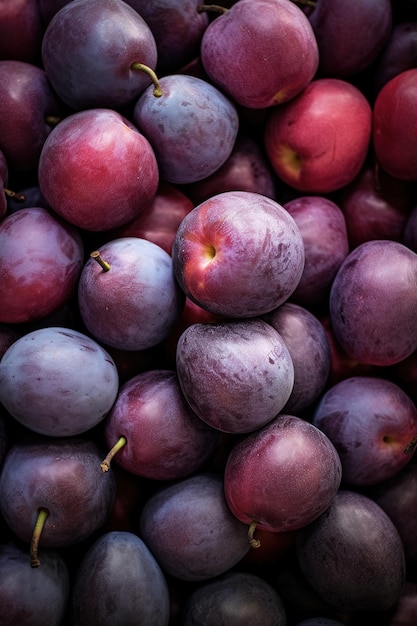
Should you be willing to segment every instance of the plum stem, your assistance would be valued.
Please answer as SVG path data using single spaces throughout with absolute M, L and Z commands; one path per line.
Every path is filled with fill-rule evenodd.
M 303 6 L 314 7 L 316 7 L 317 3 L 317 0 L 292 0 L 294 3 L 295 4 Z
M 6 196 L 13 199 L 18 202 L 24 202 L 26 198 L 25 198 L 24 194 L 18 193 L 11 190 L 7 188 L 4 188 L 3 190 Z
M 38 556 L 38 552 L 40 539 L 43 531 L 46 520 L 49 515 L 49 511 L 45 508 L 41 507 L 38 509 L 38 513 L 32 536 L 30 549 L 31 563 L 31 567 L 34 568 L 39 567 L 40 563 Z
M 100 466 L 102 471 L 105 472 L 109 471 L 111 462 L 114 457 L 118 451 L 126 445 L 127 439 L 122 435 L 110 450 L 105 458 L 102 462 Z
M 161 97 L 163 94 L 163 92 L 157 76 L 155 72 L 148 66 L 144 64 L 137 62 L 133 62 L 130 69 L 137 71 L 142 71 L 146 73 L 151 79 L 154 86 L 153 95 L 156 97 Z
M 404 454 L 409 454 L 413 453 L 417 444 L 417 433 L 404 449 Z
M 228 10 L 227 8 L 219 5 L 213 4 L 202 4 L 197 6 L 197 11 L 198 13 L 209 12 L 215 12 L 220 14 L 224 14 L 229 11 Z
M 254 534 L 257 524 L 255 521 L 252 521 L 249 526 L 248 533 L 248 537 L 250 546 L 253 548 L 258 548 L 261 546 L 261 542 L 258 540 L 254 538 Z
M 111 267 L 111 265 L 101 257 L 101 255 L 99 251 L 94 251 L 90 253 L 90 257 L 96 261 L 102 268 L 105 272 L 109 271 Z

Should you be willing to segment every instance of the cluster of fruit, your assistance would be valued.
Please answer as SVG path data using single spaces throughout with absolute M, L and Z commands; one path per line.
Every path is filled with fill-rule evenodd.
M 191 626 L 326 626 L 414 626 L 417 622 L 417 322 L 417 1 L 405 0 L 228 0 L 216 6 L 197 0 L 4 0 L 0 5 L 0 487 L 0 608 L 1 624 Z

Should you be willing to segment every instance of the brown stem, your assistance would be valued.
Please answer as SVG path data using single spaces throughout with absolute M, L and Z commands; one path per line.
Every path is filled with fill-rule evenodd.
M 18 193 L 11 190 L 7 188 L 4 188 L 3 190 L 6 196 L 13 199 L 18 202 L 24 202 L 26 198 L 25 198 L 24 194 Z
M 40 507 L 38 511 L 37 519 L 35 525 L 32 536 L 30 549 L 31 563 L 31 567 L 34 568 L 38 567 L 40 565 L 40 561 L 38 555 L 39 544 L 41 536 L 46 520 L 49 516 L 49 512 L 46 508 Z
M 142 71 L 146 73 L 151 79 L 154 86 L 153 95 L 156 97 L 161 97 L 163 94 L 163 92 L 157 76 L 155 72 L 148 66 L 138 62 L 133 62 L 130 69 L 137 71 Z
M 202 4 L 197 6 L 197 11 L 198 13 L 209 12 L 215 12 L 219 14 L 225 14 L 229 9 L 226 8 L 219 5 L 213 4 Z
M 111 462 L 114 457 L 118 451 L 126 445 L 127 439 L 123 436 L 121 436 L 111 449 L 105 458 L 102 462 L 100 466 L 102 471 L 105 472 L 109 471 Z
M 105 272 L 109 271 L 111 267 L 111 265 L 106 261 L 102 258 L 99 251 L 94 251 L 90 253 L 90 257 L 96 261 L 102 268 Z
M 249 524 L 248 535 L 249 543 L 252 548 L 258 548 L 261 546 L 261 542 L 258 540 L 254 538 L 254 534 L 257 524 L 255 521 L 252 521 L 250 525 Z
M 417 435 L 415 435 L 411 441 L 408 444 L 404 450 L 404 453 L 407 454 L 412 454 L 414 451 L 417 444 Z

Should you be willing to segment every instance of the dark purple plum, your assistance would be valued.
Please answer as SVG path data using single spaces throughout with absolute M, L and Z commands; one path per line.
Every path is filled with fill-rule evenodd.
M 51 131 L 44 143 L 39 160 L 38 175 L 39 187 L 45 199 L 55 212 L 71 224 L 88 231 L 106 231 L 120 227 L 138 216 L 152 201 L 158 188 L 159 176 L 158 166 L 155 155 L 148 141 L 127 118 L 112 109 L 94 108 L 74 113 L 63 120 Z
M 390 0 L 354 0 L 348 5 L 342 0 L 319 0 L 313 4 L 303 8 L 311 23 L 317 41 L 319 52 L 319 71 L 320 75 L 349 79 L 370 66 L 382 50 L 390 37 L 392 25 L 392 9 Z
M 44 28 L 39 6 L 37 0 L 7 0 L 0 3 L 0 59 L 15 60 L 31 63 L 39 63 L 41 54 L 41 47 Z
M 45 209 L 37 207 L 20 210 L 5 217 L 0 223 L 0 264 L 2 268 L 0 275 L 0 290 L 3 296 L 0 302 L 0 323 L 15 323 L 31 322 L 51 314 L 65 305 L 76 291 L 84 260 L 83 242 L 79 233 L 76 229 Z
M 4 153 L 10 168 L 19 172 L 36 171 L 43 143 L 55 125 L 54 119 L 59 119 L 67 114 L 67 109 L 54 92 L 47 78 L 46 72 L 40 67 L 25 61 L 11 60 L 0 60 L 0 105 L 2 112 L 0 120 L 0 148 Z
M 20 331 L 18 326 L 7 324 L 0 323 L 0 360 L 6 351 L 24 332 Z
M 417 466 L 415 462 L 411 462 L 390 478 L 367 490 L 366 494 L 380 506 L 390 518 L 400 534 L 403 544 L 407 563 L 411 566 L 417 565 L 417 538 L 416 534 L 417 522 Z
M 305 264 L 301 278 L 294 292 L 291 296 L 291 300 L 302 306 L 311 308 L 327 301 L 331 285 L 338 270 L 349 252 L 349 246 L 345 219 L 340 207 L 327 197 L 304 195 L 287 202 L 284 207 L 294 219 L 302 235 L 305 252 Z
M 417 62 L 417 21 L 407 20 L 394 23 L 389 39 L 378 58 L 375 65 L 373 75 L 373 89 L 375 96 L 386 83 L 400 73 L 416 66 Z
M 0 147 L 0 221 L 4 218 L 9 209 L 8 208 L 8 202 L 10 191 L 7 187 L 7 185 L 9 174 L 9 169 L 7 161 L 4 153 Z
M 230 511 L 225 500 L 222 476 L 212 474 L 198 473 L 192 476 L 167 485 L 149 497 L 142 510 L 140 517 L 140 526 L 141 536 L 165 572 L 181 580 L 192 581 L 202 581 L 223 574 L 238 563 L 250 549 L 247 533 L 247 526 L 238 520 Z
M 70 576 L 67 564 L 59 552 L 54 550 L 40 550 L 40 557 L 43 566 L 37 570 L 32 568 L 28 564 L 28 554 L 21 546 L 14 542 L 0 544 L 0 611 L 2 616 L 1 620 L 4 626 L 13 626 L 18 623 L 22 626 L 60 626 L 64 620 L 70 596 Z
M 332 329 L 338 342 L 350 358 L 361 363 L 385 366 L 395 364 L 408 356 L 417 349 L 417 326 L 416 321 L 417 299 L 417 254 L 399 242 L 387 240 L 372 240 L 362 244 L 349 253 L 339 270 L 332 284 L 329 303 Z
M 204 32 L 209 22 L 208 14 L 197 10 L 200 4 L 200 0 L 156 0 L 151 1 L 145 0 L 127 0 L 128 4 L 134 8 L 145 20 L 152 32 L 155 39 L 158 54 L 157 63 L 157 74 L 167 74 L 177 70 L 195 58 L 199 53 L 200 43 Z
M 305 254 L 301 232 L 290 214 L 277 201 L 257 193 L 245 191 L 230 191 L 218 194 L 201 203 L 183 219 L 177 231 L 172 250 L 174 268 L 177 279 L 186 295 L 201 307 L 215 314 L 228 317 L 244 318 L 262 315 L 276 308 L 290 297 L 300 280 L 304 266 Z
M 202 584 L 190 594 L 185 605 L 181 622 L 181 626 L 217 626 L 222 623 L 231 626 L 241 626 L 245 624 L 268 624 L 268 626 L 286 626 L 286 613 L 284 605 L 280 597 L 272 585 L 258 575 L 249 572 L 237 571 L 230 571 L 212 581 L 206 582 Z
M 348 185 L 343 188 L 338 197 L 338 203 L 345 218 L 350 248 L 352 249 L 369 240 L 382 239 L 388 239 L 396 241 L 402 241 L 406 223 L 412 207 L 412 186 L 410 182 L 397 179 L 389 175 L 380 168 L 376 174 L 374 167 L 366 166 L 358 176 Z
M 133 101 L 152 81 L 148 73 L 137 68 L 134 64 L 140 64 L 155 70 L 157 59 L 157 52 L 155 40 L 149 27 L 143 18 L 130 6 L 121 0 L 74 0 L 61 8 L 52 18 L 46 27 L 42 42 L 42 62 L 50 83 L 60 98 L 75 111 L 96 107 L 118 108 Z
M 331 364 L 331 350 L 327 334 L 321 322 L 311 311 L 297 304 L 290 302 L 286 302 L 262 318 L 276 329 L 281 336 L 290 354 L 294 369 L 294 384 L 289 398 L 281 412 L 292 414 L 296 414 L 309 408 L 320 396 L 328 382 Z
M 62 327 L 44 327 L 25 334 L 14 342 L 7 350 L 0 361 L 0 400 L 12 416 L 20 423 L 34 432 L 54 437 L 78 435 L 89 430 L 101 422 L 109 412 L 117 396 L 119 385 L 118 373 L 114 361 L 102 346 L 85 334 Z
M 73 624 L 89 626 L 98 623 L 104 626 L 115 624 L 141 624 L 141 626 L 167 626 L 170 615 L 169 592 L 165 576 L 154 557 L 142 539 L 133 533 L 122 531 L 112 531 L 104 533 L 98 537 L 84 554 L 76 572 L 71 597 L 71 609 Z
M 150 370 L 133 377 L 123 385 L 103 426 L 105 439 L 110 451 L 116 446 L 115 461 L 126 470 L 136 475 L 156 480 L 172 480 L 181 478 L 199 469 L 208 459 L 213 452 L 218 438 L 218 432 L 208 426 L 192 411 L 184 398 L 179 385 L 176 372 L 168 370 Z M 106 470 L 109 464 L 105 463 L 103 469 Z
M 176 369 L 180 386 L 185 397 L 190 406 L 201 419 L 212 427 L 224 432 L 233 433 L 245 433 L 255 430 L 273 419 L 281 410 L 289 399 L 294 384 L 294 369 L 290 354 L 280 334 L 268 322 L 258 319 L 234 320 L 215 323 L 198 323 L 190 325 L 182 334 L 177 342 Z
M 314 77 L 318 64 L 318 46 L 312 28 L 308 20 L 298 6 L 286 0 L 260 0 L 254 4 L 251 0 L 240 1 L 232 5 L 228 11 L 212 20 L 206 29 L 201 42 L 200 55 L 203 67 L 212 82 L 231 97 L 237 103 L 242 106 L 255 109 L 261 109 L 288 101 L 302 91 Z
M 229 191 L 245 191 L 258 193 L 276 200 L 278 183 L 270 165 L 258 142 L 251 137 L 240 133 L 237 137 L 231 153 L 226 162 L 209 177 L 186 186 L 185 191 L 192 201 L 197 205 L 217 194 Z
M 341 482 L 341 463 L 335 448 L 326 435 L 313 425 L 303 419 L 289 415 L 279 415 L 276 419 L 256 431 L 245 436 L 233 445 L 228 457 L 224 473 L 225 494 L 229 508 L 237 518 L 254 529 L 258 527 L 265 530 L 276 532 L 297 530 L 309 524 L 326 510 L 334 499 Z
M 412 250 L 417 253 L 417 205 L 414 205 L 411 210 L 406 221 L 403 236 L 403 243 Z
M 0 510 L 7 524 L 15 535 L 23 541 L 30 544 L 30 561 L 28 549 L 28 562 L 34 567 L 39 567 L 38 548 L 59 548 L 78 544 L 100 529 L 110 514 L 116 491 L 115 477 L 111 471 L 104 474 L 100 468 L 103 453 L 94 441 L 75 437 L 51 438 L 35 435 L 28 435 L 19 439 L 9 448 L 1 470 L 0 479 Z
M 321 398 L 314 412 L 312 423 L 325 433 L 332 442 L 339 454 L 342 465 L 343 481 L 349 485 L 362 486 L 376 484 L 391 477 L 404 467 L 412 458 L 417 442 L 417 408 L 409 396 L 398 386 L 388 379 L 365 376 L 354 376 L 339 382 L 328 389 Z
M 337 609 L 351 613 L 362 611 L 383 611 L 393 607 L 398 600 L 405 584 L 405 561 L 403 545 L 398 531 L 386 513 L 372 500 L 364 495 L 349 490 L 341 490 L 336 495 L 329 509 L 309 526 L 301 530 L 297 537 L 297 557 L 302 571 L 308 582 L 326 602 Z
M 331 618 L 323 617 L 312 617 L 297 623 L 296 626 L 345 626 L 342 622 Z
M 181 313 L 184 302 L 184 296 L 174 277 L 172 257 L 157 244 L 145 239 L 134 237 L 122 237 L 103 244 L 95 257 L 87 260 L 81 273 L 78 286 L 78 302 L 80 314 L 87 329 L 97 340 L 114 348 L 128 350 L 143 350 L 157 345 L 167 337 Z M 107 265 L 105 270 L 102 266 L 103 262 Z
M 414 626 L 417 620 L 417 583 L 412 580 L 407 580 L 405 584 L 404 589 L 399 598 L 390 616 L 390 626 Z
M 225 95 L 208 81 L 192 76 L 180 74 L 171 74 L 161 78 L 158 82 L 163 95 L 155 98 L 153 86 L 146 88 L 135 104 L 132 115 L 133 122 L 149 141 L 155 153 L 158 163 L 161 178 L 167 182 L 179 184 L 191 183 L 205 178 L 212 174 L 225 162 L 232 152 L 239 128 L 239 118 L 235 105 Z

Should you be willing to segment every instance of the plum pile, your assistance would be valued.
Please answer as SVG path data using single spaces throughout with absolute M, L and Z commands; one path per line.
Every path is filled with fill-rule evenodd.
M 417 0 L 225 0 L 217 4 L 192 0 L 5 0 L 0 3 L 0 622 L 6 626 L 139 625 L 158 626 L 415 626 L 417 621 L 417 121 Z

